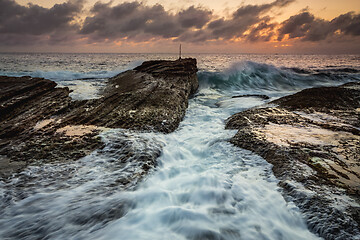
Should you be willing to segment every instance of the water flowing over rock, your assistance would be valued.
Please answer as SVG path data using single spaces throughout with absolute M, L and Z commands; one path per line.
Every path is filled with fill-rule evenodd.
M 279 185 L 283 187 L 285 196 L 296 203 L 305 215 L 309 228 L 314 232 L 327 239 L 358 239 L 360 222 L 360 83 L 350 83 L 337 87 L 326 87 L 307 89 L 293 95 L 284 97 L 257 108 L 250 109 L 233 115 L 227 120 L 226 128 L 239 130 L 231 140 L 232 143 L 242 148 L 250 150 L 260 155 L 273 165 L 273 172 L 280 181 Z
M 30 164 L 38 164 L 76 160 L 89 154 L 96 149 L 102 148 L 104 144 L 98 134 L 107 128 L 122 128 L 169 133 L 175 130 L 184 116 L 188 103 L 188 99 L 198 88 L 196 59 L 188 59 L 172 61 L 149 61 L 136 68 L 117 75 L 109 80 L 101 98 L 97 99 L 78 101 L 71 101 L 69 88 L 57 88 L 54 82 L 46 79 L 26 77 L 0 77 L 0 177 L 6 178 L 23 169 Z M 147 171 L 153 167 L 156 163 L 155 159 L 160 155 L 160 151 L 156 151 L 156 154 L 138 159 L 144 165 L 139 167 Z

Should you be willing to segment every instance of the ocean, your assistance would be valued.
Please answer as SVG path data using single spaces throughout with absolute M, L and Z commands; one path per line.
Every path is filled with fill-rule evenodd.
M 278 182 L 271 170 L 271 165 L 259 156 L 249 151 L 235 147 L 228 141 L 237 131 L 224 129 L 226 119 L 233 114 L 310 87 L 339 85 L 353 81 L 360 81 L 360 55 L 270 55 L 248 54 L 184 54 L 184 57 L 196 57 L 198 64 L 199 90 L 190 101 L 186 116 L 176 131 L 169 134 L 142 132 L 120 129 L 112 129 L 99 134 L 106 146 L 103 150 L 94 152 L 78 161 L 29 166 L 21 173 L 12 177 L 10 181 L 0 181 L 0 239 L 195 239 L 293 239 L 321 239 L 308 229 L 301 213 L 294 203 L 283 198 Z M 111 54 L 1 53 L 0 58 L 0 75 L 41 77 L 53 80 L 61 87 L 67 86 L 72 90 L 71 97 L 75 100 L 98 98 L 108 78 L 139 65 L 144 61 L 155 59 L 177 59 L 177 54 Z M 136 188 L 125 190 L 116 185 L 116 178 L 136 174 L 138 166 L 134 162 L 121 166 L 117 162 L 124 146 L 117 143 L 125 141 L 139 155 L 162 150 L 157 166 Z M 270 96 L 268 100 L 255 97 L 231 98 L 241 94 L 260 94 Z

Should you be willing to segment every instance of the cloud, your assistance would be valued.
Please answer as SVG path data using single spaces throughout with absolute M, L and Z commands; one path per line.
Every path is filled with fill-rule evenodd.
M 245 31 L 255 24 L 263 22 L 265 18 L 262 15 L 275 7 L 284 7 L 295 1 L 293 0 L 277 0 L 269 4 L 253 5 L 245 5 L 238 8 L 228 19 L 222 18 L 216 19 L 211 10 L 200 7 L 191 6 L 186 9 L 183 9 L 173 14 L 165 10 L 163 6 L 159 4 L 152 6 L 145 5 L 138 2 L 122 3 L 115 6 L 109 4 L 97 3 L 90 12 L 94 15 L 86 18 L 80 33 L 89 36 L 91 41 L 99 41 L 100 38 L 107 39 L 121 38 L 129 40 L 142 41 L 155 38 L 171 38 L 176 41 L 195 42 L 220 39 L 229 39 L 242 37 Z M 255 39 L 255 34 L 251 36 Z M 127 12 L 123 9 L 129 9 Z M 261 39 L 258 35 L 256 38 Z
M 212 34 L 215 39 L 219 38 L 228 39 L 242 37 L 245 32 L 250 29 L 253 25 L 258 24 L 269 18 L 268 16 L 261 16 L 266 13 L 275 7 L 284 7 L 295 1 L 293 0 L 278 0 L 268 4 L 256 5 L 246 5 L 239 8 L 233 13 L 231 19 L 225 19 L 223 18 L 215 20 L 209 23 L 209 29 L 211 30 Z
M 345 36 L 349 39 L 360 36 L 360 14 L 350 12 L 339 16 L 330 21 L 319 18 L 310 13 L 308 8 L 280 23 L 275 22 L 271 16 L 274 11 L 286 7 L 296 0 L 274 0 L 273 2 L 256 5 L 244 4 L 236 9 L 227 16 L 220 17 L 205 7 L 193 5 L 179 10 L 167 10 L 160 4 L 149 5 L 143 2 L 135 1 L 115 4 L 111 1 L 107 3 L 98 2 L 84 12 L 84 0 L 70 0 L 61 4 L 56 4 L 51 8 L 44 8 L 31 3 L 26 6 L 20 5 L 13 0 L 0 0 L 0 46 L 16 45 L 71 45 L 77 42 L 92 44 L 137 43 L 152 41 L 186 42 L 201 45 L 209 42 L 223 44 L 230 41 L 265 42 L 276 40 L 281 41 L 291 40 L 304 42 L 309 41 L 316 42 L 330 39 L 336 41 Z
M 0 0 L 0 25 L 1 45 L 5 45 L 28 44 L 32 41 L 36 42 L 42 42 L 42 38 L 38 36 L 48 34 L 48 42 L 50 42 L 59 34 L 63 34 L 68 35 L 70 31 L 75 31 L 78 27 L 75 23 L 71 23 L 81 11 L 83 4 L 83 0 L 71 0 L 62 4 L 57 4 L 49 9 L 38 6 L 30 3 L 27 7 L 18 4 L 12 0 Z
M 198 7 L 192 6 L 182 10 L 175 14 L 166 11 L 162 5 L 158 4 L 152 6 L 148 6 L 137 2 L 128 2 L 119 4 L 115 6 L 98 2 L 91 10 L 92 15 L 86 18 L 80 33 L 84 35 L 89 35 L 90 39 L 97 41 L 102 38 L 107 39 L 122 38 L 144 40 L 154 38 L 172 38 L 177 37 L 193 28 L 200 29 L 212 18 L 212 11 Z
M 266 42 L 271 40 L 271 39 L 275 34 L 273 30 L 278 25 L 274 23 L 270 23 L 270 19 L 268 18 L 264 18 L 262 22 L 261 22 L 256 26 L 252 28 L 251 29 L 249 34 L 245 36 L 246 40 L 250 41 L 251 42 L 263 41 Z
M 355 14 L 354 12 L 350 12 L 339 16 L 330 21 L 325 20 L 323 19 L 317 18 L 312 14 L 307 11 L 305 11 L 296 15 L 292 16 L 281 24 L 279 30 L 278 36 L 278 40 L 281 41 L 287 34 L 290 39 L 299 38 L 304 41 L 319 41 L 324 40 L 336 34 L 358 36 L 360 36 L 360 14 Z
M 349 12 L 347 13 L 339 16 L 333 19 L 330 23 L 333 29 L 342 31 L 344 33 L 348 35 L 356 36 L 360 36 L 360 14 L 356 14 L 353 12 Z
M 0 0 L 0 33 L 6 34 L 7 33 L 16 33 L 23 34 L 40 35 L 46 33 L 50 33 L 58 29 L 66 28 L 70 28 L 73 26 L 71 22 L 80 11 L 82 7 L 82 1 L 71 1 L 61 4 L 57 4 L 49 9 L 41 7 L 37 5 L 29 4 L 29 7 L 20 6 L 12 0 Z
M 212 12 L 208 10 L 204 9 L 196 8 L 192 6 L 188 8 L 188 9 L 180 11 L 178 14 L 179 18 L 179 21 L 182 27 L 187 28 L 196 27 L 194 28 L 200 29 L 205 25 L 208 23 L 212 16 Z

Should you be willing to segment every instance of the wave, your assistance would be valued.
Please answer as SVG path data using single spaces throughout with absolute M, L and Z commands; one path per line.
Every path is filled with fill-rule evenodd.
M 103 70 L 105 71 L 96 71 L 84 72 L 62 71 L 34 71 L 12 72 L 0 72 L 0 75 L 3 75 L 15 77 L 27 76 L 48 79 L 56 81 L 79 80 L 103 79 L 109 78 L 114 76 L 124 71 L 124 70 L 111 71 L 107 71 Z
M 59 61 L 55 62 L 51 62 L 44 65 L 41 63 L 35 62 L 35 64 L 31 64 L 26 62 L 23 64 L 34 68 L 30 70 L 5 70 L 0 68 L 0 75 L 16 77 L 26 76 L 42 78 L 53 80 L 55 81 L 80 80 L 106 79 L 114 76 L 120 73 L 134 68 L 142 64 L 144 60 L 137 60 L 129 62 L 119 62 L 115 70 L 113 67 L 114 64 L 106 66 L 106 63 L 96 63 L 88 62 L 88 64 L 84 64 L 68 62 Z M 53 67 L 51 66 L 54 65 L 58 67 L 62 65 L 64 70 L 60 69 L 52 70 L 48 70 L 43 68 Z M 11 65 L 8 69 L 15 67 Z M 36 58 L 37 61 L 42 60 Z
M 342 71 L 339 69 L 334 69 L 326 71 L 322 70 L 317 71 L 297 68 L 279 68 L 272 65 L 248 61 L 244 61 L 242 62 L 234 63 L 231 67 L 222 72 L 199 72 L 198 75 L 200 86 L 200 88 L 211 88 L 223 91 L 251 91 L 256 92 L 271 91 L 295 91 L 311 87 L 328 86 L 337 85 L 352 81 L 360 81 L 360 74 L 354 70 L 352 71 Z

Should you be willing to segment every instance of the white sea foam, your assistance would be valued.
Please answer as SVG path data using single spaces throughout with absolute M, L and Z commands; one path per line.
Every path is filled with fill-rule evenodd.
M 83 79 L 83 80 L 94 79 L 102 79 L 112 77 L 121 72 L 125 70 L 118 70 L 116 71 L 102 71 L 84 72 L 62 71 L 40 71 L 8 72 L 1 72 L 1 75 L 12 76 L 17 77 L 24 76 L 28 76 L 40 78 L 44 78 L 56 81 L 69 81 Z
M 96 233 L 94 239 L 116 239 L 117 235 L 124 239 L 240 239 L 318 239 L 309 232 L 296 207 L 285 202 L 277 186 L 277 181 L 271 172 L 271 165 L 261 158 L 247 151 L 236 148 L 226 141 L 234 134 L 234 131 L 224 131 L 223 120 L 229 112 L 217 108 L 206 106 L 200 101 L 193 100 L 186 117 L 179 130 L 163 137 L 166 145 L 160 158 L 161 167 L 133 192 L 122 193 L 135 204 L 124 217 L 114 221 Z
M 120 177 L 127 178 L 138 172 L 135 164 L 116 168 L 118 155 L 122 150 L 117 148 L 117 134 L 123 135 L 114 131 L 104 134 L 104 140 L 109 144 L 103 155 L 95 153 L 76 163 L 61 165 L 47 165 L 49 169 L 34 167 L 30 168 L 24 173 L 37 179 L 36 188 L 28 187 L 23 194 L 28 195 L 22 200 L 10 203 L 0 221 L 1 228 L 0 235 L 21 239 L 34 239 L 46 236 L 53 239 L 118 239 L 120 235 L 122 239 L 212 239 L 318 239 L 310 233 L 296 208 L 284 200 L 277 186 L 277 180 L 272 174 L 270 165 L 263 159 L 249 152 L 232 146 L 228 141 L 235 131 L 224 131 L 224 119 L 232 113 L 248 106 L 246 102 L 230 108 L 219 108 L 212 104 L 211 92 L 200 92 L 199 97 L 191 100 L 187 115 L 177 131 L 168 135 L 148 133 L 125 135 L 134 144 L 141 144 L 134 148 L 150 151 L 158 146 L 164 145 L 157 169 L 133 191 L 122 191 L 113 184 Z M 121 174 L 132 174 L 125 177 Z M 140 139 L 154 139 L 149 141 Z
M 208 56 L 199 56 L 199 66 L 208 66 L 199 74 L 200 92 L 191 101 L 185 118 L 178 130 L 171 134 L 139 133 L 116 129 L 102 134 L 106 147 L 76 162 L 50 164 L 28 167 L 23 173 L 12 178 L 10 182 L 0 182 L 0 238 L 5 239 L 245 239 L 319 239 L 309 231 L 294 203 L 284 201 L 271 170 L 271 165 L 255 154 L 232 146 L 228 141 L 236 132 L 224 130 L 224 120 L 232 114 L 253 106 L 264 103 L 260 98 L 229 99 L 245 90 L 249 93 L 264 93 L 274 96 L 280 91 L 295 91 L 312 85 L 302 82 L 306 74 L 299 74 L 273 66 L 243 61 L 246 56 L 234 56 L 229 58 L 238 62 L 226 71 L 214 73 L 210 71 L 214 69 L 223 71 L 228 62 L 210 56 L 210 62 L 203 63 Z M 105 78 L 110 77 L 123 70 L 115 71 L 110 69 L 90 71 L 92 65 L 88 64 L 85 71 L 79 70 L 53 71 L 33 69 L 26 71 L 11 71 L 11 66 L 1 70 L 3 74 L 16 76 L 27 75 L 52 79 L 62 86 L 68 86 L 74 90 L 73 97 L 80 99 L 93 98 L 105 82 Z M 125 147 L 129 147 L 136 156 L 162 151 L 158 166 L 134 189 L 124 191 L 118 180 L 135 177 L 142 169 L 136 158 L 127 161 Z M 341 78 L 326 78 L 322 84 L 330 79 L 332 83 L 340 84 Z M 93 58 L 98 55 L 90 55 L 89 62 Z M 115 56 L 111 55 L 105 58 L 110 60 Z M 125 60 L 118 65 L 129 64 Z M 125 59 L 133 61 L 135 56 Z M 289 59 L 284 56 L 281 63 Z M 86 56 L 81 62 L 86 64 Z M 261 57 L 253 55 L 254 60 Z M 277 79 L 284 76 L 288 79 Z
M 336 72 L 320 74 L 319 72 L 311 72 L 304 74 L 297 73 L 291 69 L 280 68 L 270 64 L 259 63 L 250 61 L 241 61 L 239 62 L 235 62 L 229 67 L 220 72 L 203 71 L 198 74 L 199 76 L 200 86 L 203 88 L 214 88 L 226 94 L 233 93 L 246 94 L 253 93 L 266 93 L 273 97 L 296 92 L 306 88 L 315 87 L 340 85 L 350 81 L 360 81 L 360 74 L 354 74 L 350 75 L 346 74 L 340 74 Z

